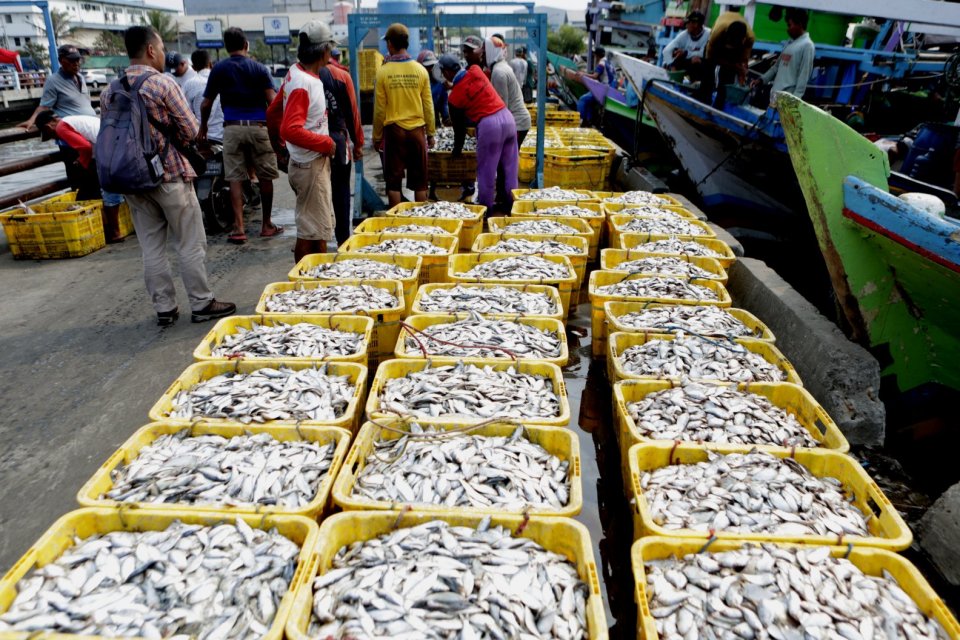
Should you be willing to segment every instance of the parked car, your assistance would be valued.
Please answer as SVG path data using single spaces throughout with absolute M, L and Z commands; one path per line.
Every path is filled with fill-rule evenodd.
M 94 88 L 107 85 L 116 75 L 114 71 L 110 69 L 85 69 L 81 71 L 87 85 Z
M 15 76 L 17 72 L 16 67 L 11 64 L 0 64 L 0 89 L 11 89 L 15 88 L 16 84 Z

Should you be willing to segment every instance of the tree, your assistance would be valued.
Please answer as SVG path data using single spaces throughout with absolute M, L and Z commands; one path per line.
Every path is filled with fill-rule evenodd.
M 39 67 L 46 69 L 50 67 L 49 53 L 47 49 L 46 43 L 35 42 L 31 42 L 25 44 L 19 52 L 22 58 L 30 57 L 36 62 Z
M 53 28 L 55 41 L 59 45 L 63 39 L 71 34 L 76 29 L 70 23 L 72 15 L 69 11 L 54 8 L 50 10 L 50 17 Z
M 93 44 L 93 49 L 105 55 L 121 55 L 125 53 L 125 46 L 123 37 L 116 33 L 108 31 L 103 31 L 98 35 Z
M 272 64 L 273 60 L 272 48 L 265 44 L 262 39 L 256 39 L 250 42 L 249 54 L 255 58 L 258 61 L 264 64 L 268 64 L 268 59 Z
M 575 55 L 585 52 L 587 35 L 585 31 L 568 24 L 564 24 L 556 31 L 552 31 L 548 33 L 548 50 L 554 53 L 568 57 Z
M 141 18 L 142 23 L 152 27 L 159 33 L 161 40 L 165 43 L 172 43 L 177 41 L 179 33 L 179 29 L 177 24 L 172 17 L 170 13 L 160 10 L 148 10 L 146 19 Z

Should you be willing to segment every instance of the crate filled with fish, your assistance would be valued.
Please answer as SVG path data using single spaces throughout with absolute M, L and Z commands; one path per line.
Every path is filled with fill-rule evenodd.
M 149 411 L 150 420 L 190 425 L 198 421 L 239 425 L 270 424 L 283 425 L 298 424 L 338 426 L 355 432 L 362 412 L 367 373 L 366 367 L 351 363 L 307 363 L 284 361 L 240 361 L 223 363 L 213 362 L 196 363 L 187 368 L 170 386 Z
M 551 426 L 567 426 L 570 419 L 570 409 L 565 385 L 560 368 L 549 363 L 504 362 L 476 359 L 467 359 L 450 364 L 418 359 L 402 360 L 396 359 L 381 363 L 372 382 L 366 407 L 368 419 L 379 421 L 386 418 L 412 419 L 426 425 L 457 423 L 470 424 L 495 420 L 514 421 Z
M 433 148 L 428 149 L 427 160 L 427 172 L 432 182 L 443 184 L 459 184 L 466 181 L 475 182 L 477 175 L 477 161 L 476 148 L 477 140 L 475 132 L 471 136 L 469 130 L 464 140 L 461 154 L 455 157 L 452 153 L 454 149 L 454 131 L 452 127 L 437 127 L 435 137 L 436 142 Z
M 631 551 L 638 615 L 637 636 L 650 640 L 687 637 L 849 638 L 854 639 L 892 638 L 940 640 L 960 638 L 960 625 L 917 568 L 903 557 L 885 550 L 842 545 L 816 546 L 717 540 L 704 549 L 703 541 L 687 541 L 662 537 L 649 537 L 635 542 Z
M 620 237 L 625 233 L 657 234 L 687 239 L 694 238 L 715 238 L 716 234 L 706 223 L 699 220 L 680 217 L 672 212 L 670 216 L 612 215 L 607 217 L 608 243 L 612 248 L 620 245 Z
M 638 251 L 607 248 L 601 251 L 600 269 L 642 275 L 663 275 L 697 280 L 701 279 L 714 280 L 726 285 L 728 278 L 728 274 L 721 264 L 715 258 L 697 257 L 688 255 L 678 256 L 647 254 Z
M 606 216 L 599 202 L 586 200 L 576 201 L 545 201 L 516 199 L 512 205 L 510 217 L 517 217 L 525 220 L 532 217 L 566 223 L 570 220 L 578 219 L 588 224 L 593 232 L 590 247 L 590 259 L 595 260 L 598 255 L 600 245 L 603 241 Z
M 460 220 L 462 224 L 458 245 L 460 251 L 465 252 L 469 250 L 478 235 L 482 232 L 484 216 L 487 208 L 481 205 L 466 204 L 458 202 L 442 202 L 402 202 L 384 213 L 386 217 L 422 218 L 426 219 L 435 218 Z
M 576 236 L 585 239 L 588 244 L 588 259 L 593 262 L 598 254 L 598 246 L 593 242 L 594 232 L 590 224 L 576 216 L 541 217 L 537 216 L 516 215 L 504 217 L 492 217 L 487 220 L 489 232 L 503 237 L 520 236 Z
M 613 332 L 609 337 L 607 365 L 608 380 L 643 379 L 692 380 L 730 383 L 785 382 L 802 385 L 801 379 L 787 358 L 771 343 L 745 338 L 731 340 L 722 338 L 714 339 L 678 332 L 655 334 Z
M 448 274 L 449 281 L 457 283 L 518 284 L 543 284 L 556 287 L 559 293 L 564 314 L 568 315 L 576 310 L 571 304 L 572 295 L 577 286 L 577 276 L 569 257 L 562 255 L 486 254 L 461 254 L 451 257 Z
M 293 282 L 323 280 L 341 280 L 370 281 L 393 280 L 401 282 L 403 289 L 405 308 L 408 309 L 416 294 L 422 270 L 422 258 L 418 255 L 385 254 L 373 253 L 339 253 L 310 254 L 301 259 L 288 274 L 288 279 Z
M 465 358 L 474 358 L 531 362 L 545 362 L 561 366 L 567 365 L 569 352 L 564 324 L 560 320 L 551 318 L 486 317 L 475 311 L 456 314 L 427 314 L 408 317 L 402 325 L 395 351 L 397 358 L 425 358 L 436 362 L 455 361 Z
M 400 255 L 419 256 L 421 260 L 419 285 L 435 282 L 446 282 L 449 256 L 457 254 L 459 238 L 447 235 L 384 234 L 360 234 L 354 233 L 340 248 L 343 253 L 370 255 Z
M 669 333 L 677 330 L 706 337 L 732 339 L 749 338 L 774 343 L 776 338 L 769 328 L 755 316 L 746 310 L 732 307 L 701 306 L 640 302 L 619 302 L 609 301 L 604 304 L 606 321 L 610 333 L 618 332 L 637 333 Z
M 683 204 L 675 198 L 665 193 L 656 193 L 640 190 L 623 192 L 604 192 L 596 191 L 592 194 L 605 205 L 614 204 L 631 205 L 635 206 L 640 205 L 662 205 L 683 207 Z
M 771 449 L 762 451 L 751 447 L 660 442 L 633 445 L 629 451 L 629 485 L 635 537 L 658 535 L 705 540 L 710 538 L 853 545 L 902 550 L 911 545 L 912 533 L 893 505 L 859 464 L 849 455 L 823 449 Z
M 576 236 L 552 235 L 507 235 L 495 233 L 486 233 L 479 236 L 472 248 L 472 253 L 543 255 L 565 255 L 570 261 L 577 276 L 576 291 L 577 298 L 570 301 L 574 307 L 579 301 L 579 293 L 585 283 L 586 268 L 589 257 L 589 240 Z
M 696 215 L 683 208 L 669 205 L 636 205 L 602 204 L 602 208 L 606 215 L 606 227 L 609 246 L 614 247 L 618 246 L 622 226 L 634 218 L 656 219 L 678 224 L 684 221 L 699 221 Z
M 493 423 L 474 428 L 457 424 L 426 426 L 412 421 L 378 421 L 364 424 L 355 439 L 333 488 L 333 501 L 344 510 L 392 510 L 410 507 L 416 512 L 444 512 L 506 514 L 529 514 L 533 516 L 576 516 L 582 508 L 583 495 L 578 438 L 570 429 L 510 423 Z
M 173 509 L 150 511 L 92 508 L 71 511 L 56 521 L 0 581 L 0 634 L 9 638 L 66 637 L 215 638 L 282 638 L 285 624 L 294 602 L 294 596 L 315 564 L 319 528 L 313 520 L 299 516 L 191 512 Z
M 529 284 L 486 284 L 478 283 L 454 284 L 429 284 L 420 288 L 411 310 L 411 316 L 427 314 L 454 314 L 475 312 L 485 316 L 523 318 L 527 317 L 564 319 L 563 309 L 558 289 L 552 286 Z
M 266 286 L 255 310 L 256 314 L 279 315 L 326 315 L 351 314 L 370 317 L 375 322 L 371 338 L 369 358 L 388 357 L 392 354 L 399 330 L 399 323 L 406 311 L 403 283 L 395 280 L 352 280 L 346 279 L 273 283 Z
M 53 259 L 81 257 L 102 249 L 106 245 L 101 214 L 94 205 L 83 206 L 69 202 L 44 204 L 22 205 L 0 213 L 0 221 L 14 259 Z
M 42 206 L 53 204 L 74 204 L 80 207 L 94 207 L 96 213 L 102 216 L 103 199 L 81 200 L 77 201 L 78 191 L 70 191 L 65 193 L 47 198 L 38 204 Z M 128 201 L 123 200 L 118 208 L 117 227 L 118 235 L 124 238 L 133 235 L 135 231 Z
M 714 258 L 727 270 L 736 260 L 736 256 L 728 244 L 716 238 L 695 236 L 686 238 L 679 238 L 672 235 L 626 232 L 620 235 L 619 245 L 611 247 L 647 254 L 662 255 L 676 255 Z
M 366 218 L 354 228 L 353 233 L 372 233 L 376 234 L 385 233 L 428 235 L 445 234 L 460 237 L 463 226 L 462 220 L 452 218 L 397 216 L 374 216 Z
M 170 509 L 305 516 L 317 520 L 328 510 L 333 483 L 349 449 L 350 433 L 342 428 L 304 425 L 296 426 L 227 425 L 201 424 L 189 426 L 153 422 L 138 430 L 108 459 L 79 491 L 78 502 L 85 507 L 135 508 L 141 510 Z
M 374 322 L 369 317 L 346 315 L 318 316 L 292 314 L 288 316 L 234 316 L 221 319 L 201 341 L 194 351 L 194 360 L 199 362 L 212 361 L 259 360 L 257 359 L 308 361 L 332 361 L 353 362 L 367 367 Z
M 667 275 L 657 276 L 600 270 L 591 273 L 588 283 L 588 294 L 591 304 L 591 321 L 592 353 L 593 357 L 606 357 L 608 329 L 606 319 L 605 303 L 613 301 L 618 302 L 630 301 L 635 302 L 666 303 L 678 305 L 730 307 L 732 303 L 729 293 L 721 283 L 712 279 L 692 279 Z
M 511 638 L 608 639 L 608 628 L 589 534 L 584 526 L 567 518 L 412 513 L 402 512 L 348 512 L 329 517 L 321 526 L 321 544 L 312 577 L 301 583 L 285 632 L 291 640 L 358 637 L 423 638 Z M 406 607 L 405 600 L 422 602 L 424 606 Z M 383 594 L 402 593 L 405 597 L 387 598 Z M 367 588 L 367 584 L 387 585 L 379 589 Z

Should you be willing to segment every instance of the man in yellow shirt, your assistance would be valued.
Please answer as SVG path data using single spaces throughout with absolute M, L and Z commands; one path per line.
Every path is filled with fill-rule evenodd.
M 372 138 L 374 147 L 383 151 L 385 180 L 389 204 L 392 208 L 401 202 L 401 188 L 405 172 L 407 188 L 414 191 L 416 201 L 426 201 L 428 188 L 427 163 L 427 149 L 434 146 L 435 118 L 429 77 L 425 68 L 408 54 L 409 30 L 402 24 L 396 23 L 387 28 L 385 38 L 389 55 L 377 73 L 375 83 L 375 100 Z

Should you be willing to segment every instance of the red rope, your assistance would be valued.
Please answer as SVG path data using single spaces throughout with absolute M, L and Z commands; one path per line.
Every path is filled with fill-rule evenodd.
M 418 333 L 426 336 L 427 340 L 431 340 L 454 347 L 480 349 L 484 348 L 502 351 L 517 362 L 518 356 L 508 349 L 494 345 L 483 345 L 463 344 L 446 341 L 419 330 L 402 321 L 400 326 L 409 332 L 420 347 L 424 357 L 429 357 L 425 347 L 416 337 L 413 333 Z

